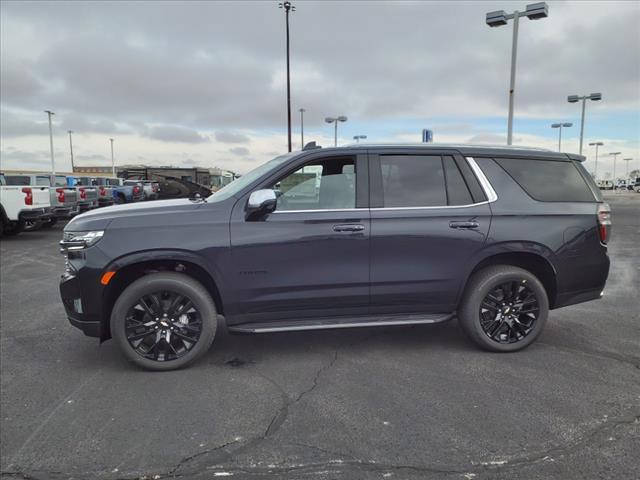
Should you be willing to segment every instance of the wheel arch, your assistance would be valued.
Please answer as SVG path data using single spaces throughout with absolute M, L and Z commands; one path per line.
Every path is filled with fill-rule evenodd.
M 165 271 L 182 273 L 198 281 L 207 289 L 213 300 L 218 314 L 224 314 L 224 305 L 218 284 L 211 273 L 205 266 L 206 262 L 197 255 L 184 252 L 155 251 L 139 253 L 123 258 L 111 263 L 103 272 L 116 271 L 103 290 L 103 314 L 101 318 L 101 341 L 110 338 L 110 318 L 113 307 L 117 299 L 127 286 L 136 280 L 148 274 Z
M 460 292 L 459 299 L 461 299 L 473 274 L 487 267 L 495 265 L 510 265 L 525 269 L 537 277 L 543 285 L 547 294 L 550 309 L 554 308 L 557 299 L 558 289 L 556 269 L 546 256 L 538 252 L 534 252 L 529 250 L 522 250 L 518 251 L 494 252 L 476 262 L 472 269 L 468 272 L 463 286 Z

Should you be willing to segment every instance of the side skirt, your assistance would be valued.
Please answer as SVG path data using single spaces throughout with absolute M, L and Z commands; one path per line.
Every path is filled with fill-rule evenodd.
M 297 320 L 277 321 L 257 323 L 247 323 L 229 326 L 228 331 L 232 333 L 269 333 L 295 331 L 366 327 L 387 326 L 394 326 L 438 323 L 446 321 L 453 317 L 455 313 L 445 313 L 441 314 L 413 314 L 346 317 L 333 317 Z

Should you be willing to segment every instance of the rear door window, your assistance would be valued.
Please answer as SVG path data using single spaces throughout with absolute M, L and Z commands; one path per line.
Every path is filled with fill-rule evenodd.
M 474 203 L 470 192 L 460 171 L 453 158 L 454 157 L 447 156 L 442 158 L 445 171 L 448 205 L 469 205 Z
M 594 202 L 595 198 L 589 186 L 572 161 L 562 161 L 531 159 L 520 159 L 500 158 L 495 161 L 535 200 L 549 202 Z
M 407 155 L 380 155 L 380 165 L 382 178 L 383 204 L 385 208 L 412 207 L 447 206 L 447 197 L 444 172 L 441 156 Z

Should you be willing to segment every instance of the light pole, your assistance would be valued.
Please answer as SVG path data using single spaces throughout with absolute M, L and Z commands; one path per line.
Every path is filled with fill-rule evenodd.
M 301 135 L 301 149 L 305 148 L 304 147 L 304 112 L 307 111 L 303 108 L 299 108 L 300 115 Z
M 325 122 L 330 124 L 334 122 L 334 147 L 337 147 L 337 138 L 338 122 L 345 122 L 348 120 L 346 116 L 339 116 L 337 117 L 327 117 L 325 118 Z
M 486 14 L 486 23 L 491 27 L 496 27 L 506 25 L 508 20 L 513 20 L 513 34 L 512 41 L 510 81 L 507 144 L 512 145 L 513 129 L 513 122 L 514 100 L 516 66 L 519 19 L 521 16 L 525 16 L 532 20 L 537 20 L 548 16 L 548 5 L 544 2 L 541 2 L 527 5 L 525 12 L 515 11 L 509 15 L 503 10 L 490 12 Z
M 367 139 L 367 136 L 365 135 L 357 135 L 353 136 L 353 139 L 356 140 L 357 143 L 359 143 L 360 139 Z
M 72 170 L 72 173 L 74 173 L 74 161 L 73 152 L 72 135 L 73 131 L 68 129 L 70 148 L 70 154 Z
M 115 171 L 114 154 L 114 150 L 113 146 L 114 140 L 113 138 L 110 138 L 111 156 L 112 172 L 112 176 L 115 177 L 116 175 Z
M 629 162 L 633 160 L 633 158 L 624 158 L 623 160 L 625 161 L 626 165 L 626 175 L 625 175 L 628 180 L 629 172 Z
M 612 152 L 608 154 L 614 156 L 613 181 L 614 181 L 614 186 L 615 188 L 616 176 L 616 165 L 617 155 L 619 155 L 622 153 L 620 152 Z
M 565 123 L 555 123 L 551 125 L 551 128 L 558 128 L 559 130 L 558 151 L 561 152 L 561 148 L 562 130 L 563 126 L 565 128 L 572 127 L 573 124 L 569 122 Z
M 289 15 L 290 11 L 295 11 L 295 8 L 290 1 L 279 3 L 279 8 L 283 8 L 285 10 L 286 26 L 286 54 L 287 76 L 287 114 L 288 136 L 288 151 L 292 152 L 291 124 L 291 107 L 290 84 L 290 62 L 289 29 Z
M 588 144 L 590 145 L 588 146 L 595 146 L 596 148 L 595 163 L 595 167 L 594 176 L 597 180 L 597 175 L 598 155 L 598 150 L 599 146 L 603 146 L 605 144 L 602 142 L 593 142 Z
M 582 96 L 575 95 L 571 95 L 566 98 L 569 103 L 576 103 L 581 100 L 582 102 L 581 126 L 580 133 L 580 141 L 579 154 L 582 155 L 583 139 L 584 128 L 585 112 L 585 107 L 586 99 L 589 99 L 593 101 L 598 101 L 602 99 L 602 93 L 591 93 L 590 95 Z
M 55 113 L 49 110 L 44 110 L 46 111 L 44 112 L 48 114 L 48 120 L 50 139 L 50 145 L 51 167 L 51 175 L 55 177 L 54 149 L 53 148 L 52 123 L 52 115 L 55 115 Z

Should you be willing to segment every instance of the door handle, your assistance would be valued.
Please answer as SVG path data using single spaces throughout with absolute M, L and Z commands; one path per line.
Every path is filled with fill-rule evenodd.
M 364 225 L 360 224 L 339 224 L 333 226 L 333 230 L 336 232 L 355 232 L 362 231 L 365 229 Z
M 450 228 L 457 229 L 475 229 L 479 228 L 479 223 L 474 221 L 451 221 L 449 224 Z

